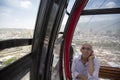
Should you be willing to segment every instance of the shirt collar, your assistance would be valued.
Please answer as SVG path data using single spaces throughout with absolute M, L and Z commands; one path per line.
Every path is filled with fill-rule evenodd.
M 81 56 L 80 54 L 79 59 L 81 61 L 82 54 Z M 88 61 L 87 61 L 85 65 L 88 65 Z

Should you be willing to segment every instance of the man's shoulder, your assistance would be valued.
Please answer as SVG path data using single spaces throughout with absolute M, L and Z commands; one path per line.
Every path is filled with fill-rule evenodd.
M 81 55 L 77 56 L 74 56 L 73 61 L 79 61 L 81 56 Z

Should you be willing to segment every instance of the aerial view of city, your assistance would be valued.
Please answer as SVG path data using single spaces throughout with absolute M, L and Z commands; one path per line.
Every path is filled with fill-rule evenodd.
M 100 21 L 102 22 L 97 22 L 99 23 L 95 22 L 95 23 L 93 22 L 89 23 L 89 25 L 88 26 L 84 26 L 88 23 L 82 23 L 77 24 L 76 30 L 75 30 L 72 42 L 73 42 L 73 46 L 74 44 L 75 46 L 74 50 L 77 51 L 79 51 L 80 45 L 86 42 L 87 42 L 93 45 L 94 50 L 94 54 L 98 57 L 101 63 L 101 65 L 106 66 L 116 67 L 120 67 L 120 28 L 118 24 L 111 25 L 111 23 L 115 23 L 111 21 L 105 21 L 107 22 Z M 118 21 L 120 20 L 115 20 Z M 107 27 L 106 25 L 107 23 Z M 106 26 L 103 26 L 104 25 Z
M 16 47 L 5 49 L 0 51 L 0 69 L 8 65 L 16 60 L 17 60 L 22 57 L 31 52 L 31 45 L 27 45 L 29 46 L 22 46 Z M 33 30 L 31 29 L 17 29 L 13 28 L 15 29 L 11 28 L 3 28 L 1 29 L 0 30 L 0 41 L 12 39 L 19 39 L 23 38 L 21 39 L 32 38 L 33 36 Z
M 41 31 L 45 33 L 49 32 L 49 29 L 53 30 L 50 34 L 57 34 L 58 36 L 54 35 L 50 36 L 48 35 L 50 38 L 48 42 L 48 43 L 52 42 L 48 46 L 45 52 L 49 55 L 43 54 L 45 57 L 42 63 L 41 55 L 43 53 L 45 53 L 40 49 L 42 52 L 40 56 L 36 56 L 40 61 L 37 60 L 35 64 L 39 64 L 40 63 L 41 65 L 34 67 L 32 68 L 36 68 L 38 72 L 35 76 L 39 76 L 40 70 L 38 70 L 43 68 L 43 72 L 42 77 L 46 77 L 46 76 L 45 72 L 51 79 L 49 80 L 60 80 L 61 75 L 59 75 L 59 72 L 64 72 L 63 77 L 66 77 L 65 70 L 66 65 L 64 63 L 60 65 L 59 63 L 60 59 L 64 62 L 64 51 L 60 53 L 62 41 L 65 41 L 62 36 L 66 33 L 64 29 L 70 30 L 66 27 L 70 24 L 66 24 L 68 23 L 72 20 L 74 25 L 71 26 L 76 26 L 75 30 L 73 29 L 74 30 L 73 37 L 71 41 L 71 45 L 70 48 L 73 47 L 73 57 L 79 56 L 81 54 L 80 49 L 82 45 L 82 44 L 87 43 L 91 44 L 93 47 L 94 52 L 95 56 L 100 62 L 101 69 L 103 67 L 111 68 L 111 72 L 108 71 L 108 76 L 111 76 L 113 71 L 115 72 L 115 70 L 112 70 L 118 68 L 120 71 L 120 9 L 119 11 L 120 5 L 120 0 L 86 0 L 86 4 L 82 5 L 83 4 L 82 0 L 77 1 L 81 1 L 80 5 L 80 12 L 79 10 L 73 10 L 75 9 L 79 9 L 78 2 L 75 1 L 77 0 L 49 0 L 47 3 L 46 0 L 13 0 L 15 1 L 7 0 L 1 0 L 0 3 L 0 39 L 1 43 L 0 47 L 3 48 L 3 46 L 7 46 L 10 44 L 4 44 L 3 42 L 7 40 L 18 39 L 33 39 L 34 35 L 34 29 L 39 31 L 40 32 L 43 28 L 47 29 L 47 31 L 45 32 Z M 30 58 L 33 65 L 34 59 L 35 58 L 31 58 L 31 55 L 32 45 L 29 45 L 25 46 L 20 46 L 7 48 L 3 49 L 0 49 L 0 71 L 4 70 L 6 66 L 8 66 L 18 60 L 24 57 L 25 55 L 30 54 Z M 31 76 L 35 75 L 31 75 L 32 71 L 28 71 L 28 73 L 20 80 L 30 80 Z M 107 79 L 103 79 L 104 78 L 99 76 L 99 80 L 114 80 L 109 78 Z M 37 44 L 40 41 L 36 39 L 36 44 L 40 46 L 45 46 L 43 45 Z M 39 37 L 42 42 L 44 38 L 41 38 L 41 34 L 40 36 L 39 33 L 37 37 Z M 47 67 L 46 65 L 47 59 L 50 60 L 48 63 L 51 62 Z M 62 66 L 63 71 L 58 71 L 60 70 L 59 66 Z M 119 73 L 118 69 L 114 75 L 118 74 L 119 77 Z M 48 53 L 52 53 L 53 50 L 52 58 Z M 70 64 L 72 63 L 72 60 L 70 55 Z M 19 73 L 15 78 L 22 74 L 18 72 Z M 51 41 L 55 38 L 52 37 L 55 37 L 56 41 Z M 10 76 L 7 75 L 8 78 L 11 78 L 11 74 Z M 38 52 L 40 50 L 36 51 L 36 52 L 32 51 L 34 53 Z M 16 72 L 17 68 L 19 71 L 18 66 L 15 70 Z M 35 49 L 39 48 L 40 47 L 35 47 Z M 57 29 L 58 31 L 59 29 L 58 34 L 57 33 Z M 43 64 L 45 66 L 40 66 Z M 32 70 L 31 66 L 29 68 Z M 9 74 L 9 71 L 6 73 Z M 59 55 L 63 55 L 62 57 Z M 54 12 L 55 16 L 53 14 Z M 4 73 L 3 71 L 3 77 Z M 36 33 L 35 36 L 36 38 Z M 52 44 L 52 49 L 51 47 Z M 68 66 L 71 67 L 70 65 Z M 50 77 L 49 75 L 50 72 Z M 119 78 L 118 76 L 117 79 Z
M 119 67 L 120 69 L 120 27 L 117 25 L 116 25 L 112 27 L 105 26 L 105 27 L 100 25 L 104 23 L 105 22 L 99 23 L 101 22 L 97 23 L 98 22 L 89 24 L 89 26 L 83 27 L 87 24 L 85 23 L 81 23 L 77 24 L 77 26 L 74 33 L 72 41 L 72 46 L 74 50 L 74 55 L 79 55 L 75 53 L 80 53 L 80 48 L 83 43 L 87 42 L 93 45 L 94 53 L 96 57 L 100 60 L 100 65 L 102 66 Z M 19 59 L 27 54 L 29 54 L 31 51 L 31 45 L 27 46 L 22 46 L 16 47 L 5 49 L 0 51 L 0 69 L 1 69 L 6 66 L 10 64 Z M 34 29 L 24 29 L 6 28 L 1 28 L 0 31 L 0 41 L 12 39 L 19 39 L 23 38 L 24 39 L 29 38 L 33 38 Z M 59 60 L 59 59 L 58 55 L 54 55 L 54 58 L 53 67 L 55 67 Z M 55 51 L 54 54 L 57 53 L 59 54 L 60 46 L 57 47 L 53 50 Z M 55 80 L 55 76 L 58 72 L 59 71 L 54 72 L 54 70 L 52 76 Z M 29 73 L 28 73 L 24 80 L 28 80 Z M 103 80 L 105 79 L 101 79 L 99 80 Z M 96 24 L 97 26 L 97 27 L 95 26 Z M 111 21 L 110 23 L 112 23 Z
M 80 25 L 78 24 L 75 31 L 73 36 L 72 45 L 74 49 L 74 53 L 78 53 L 81 45 L 82 44 L 85 42 L 88 42 L 92 44 L 94 49 L 94 53 L 99 60 L 100 60 L 101 66 L 120 67 L 120 29 L 119 27 L 115 29 L 110 29 L 110 27 L 107 31 L 107 29 L 100 30 L 100 31 L 95 28 L 89 28 L 85 29 L 81 27 L 82 24 Z M 30 46 L 14 47 L 15 48 L 5 49 L 0 51 L 0 67 L 1 69 L 6 66 L 10 64 L 16 60 L 22 57 L 31 52 L 31 44 Z M 26 38 L 33 38 L 33 29 L 15 29 L 3 28 L 5 29 L 0 29 L 0 38 L 1 42 L 3 40 L 15 39 Z M 53 67 L 57 64 L 58 58 L 57 56 L 55 63 L 53 63 Z M 58 49 L 57 51 L 59 52 Z M 79 25 L 80 27 L 78 27 Z M 28 80 L 28 77 L 27 78 Z

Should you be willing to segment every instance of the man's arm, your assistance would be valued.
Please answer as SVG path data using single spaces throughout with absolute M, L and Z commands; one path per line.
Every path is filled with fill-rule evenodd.
M 94 68 L 94 63 L 93 59 L 94 61 L 94 56 L 90 56 L 88 60 L 88 68 L 89 66 L 88 71 L 91 76 L 93 76 L 93 73 L 95 69 Z
M 100 65 L 99 60 L 95 58 L 94 59 L 92 58 L 90 59 L 89 57 L 88 65 L 89 69 L 88 67 L 88 79 L 93 80 L 98 80 L 99 71 Z

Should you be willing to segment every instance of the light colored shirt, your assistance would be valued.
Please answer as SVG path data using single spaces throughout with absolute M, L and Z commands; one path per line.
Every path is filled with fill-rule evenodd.
M 83 63 L 81 61 L 81 55 L 73 59 L 72 66 L 72 76 L 73 80 L 79 80 L 81 79 L 77 79 L 77 76 L 80 74 L 82 74 L 88 77 L 88 80 L 98 80 L 99 69 L 100 67 L 100 63 L 98 59 L 94 58 L 93 62 L 94 64 L 94 69 L 95 69 L 92 76 L 88 73 L 88 61 L 84 66 Z

